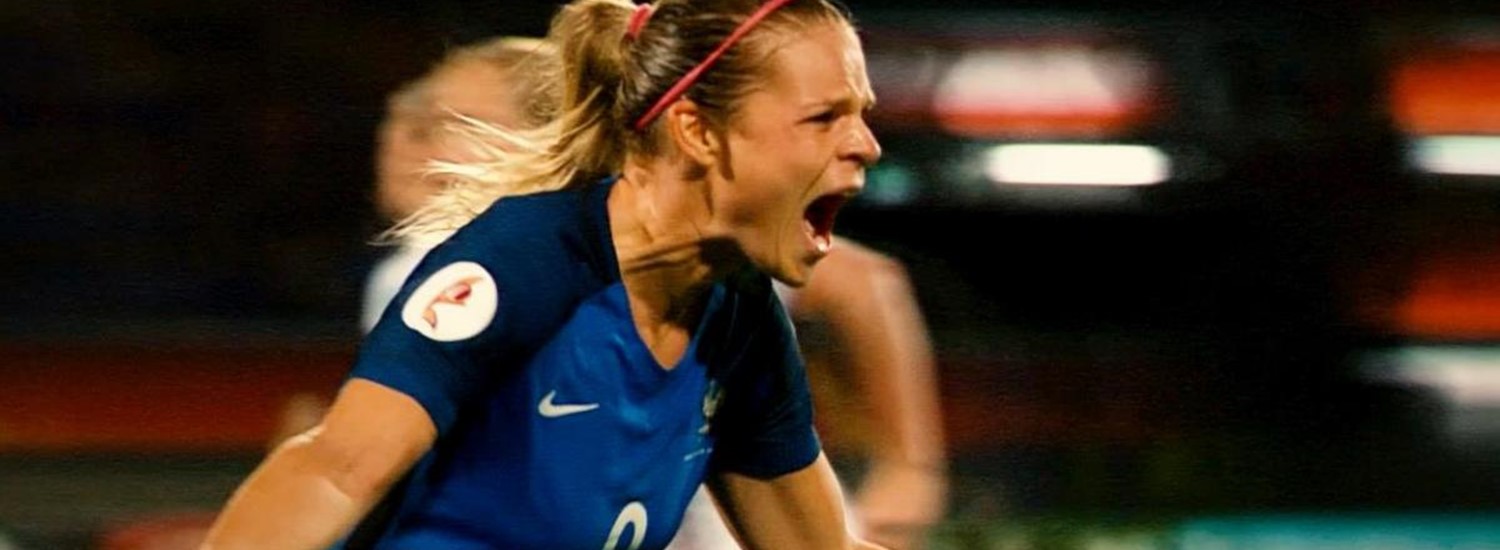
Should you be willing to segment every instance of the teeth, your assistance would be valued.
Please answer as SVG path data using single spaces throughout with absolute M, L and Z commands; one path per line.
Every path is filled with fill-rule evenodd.
M 809 237 L 813 242 L 816 250 L 821 253 L 826 253 L 832 249 L 832 234 L 819 234 L 816 229 L 810 221 L 804 220 L 804 229 Z
M 832 232 L 833 218 L 842 202 L 840 197 L 825 196 L 820 198 L 808 207 L 808 211 L 804 213 L 804 228 L 815 249 L 820 253 L 828 253 L 832 248 Z

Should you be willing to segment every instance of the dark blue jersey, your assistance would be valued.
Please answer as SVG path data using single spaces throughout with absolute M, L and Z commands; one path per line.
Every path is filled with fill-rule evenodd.
M 615 258 L 605 204 L 613 180 L 587 188 L 502 199 L 426 256 L 363 344 L 352 374 L 408 394 L 424 407 L 438 429 L 438 442 L 347 542 L 349 546 L 410 549 L 527 548 L 631 549 L 663 547 L 670 541 L 698 484 L 708 471 L 731 471 L 767 479 L 808 466 L 819 452 L 803 368 L 788 321 L 765 276 L 748 274 L 715 284 L 683 358 L 669 370 L 658 364 L 636 332 Z

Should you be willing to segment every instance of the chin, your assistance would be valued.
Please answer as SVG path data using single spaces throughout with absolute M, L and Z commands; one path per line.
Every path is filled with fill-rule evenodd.
M 814 258 L 806 260 L 782 263 L 780 268 L 766 272 L 773 278 L 793 288 L 799 288 L 805 285 L 811 277 L 814 266 L 819 258 Z
M 772 278 L 792 288 L 802 288 L 807 282 L 808 278 L 803 274 L 789 275 L 771 274 Z

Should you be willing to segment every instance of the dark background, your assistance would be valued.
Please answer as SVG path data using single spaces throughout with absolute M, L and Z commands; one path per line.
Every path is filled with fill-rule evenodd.
M 890 36 L 924 37 L 957 20 L 1005 29 L 1089 25 L 1121 29 L 1163 61 L 1168 114 L 1122 138 L 1163 144 L 1199 159 L 1197 172 L 1121 200 L 1060 206 L 1004 196 L 972 196 L 946 172 L 975 142 L 932 129 L 878 128 L 889 161 L 915 170 L 922 192 L 904 205 L 856 203 L 841 218 L 841 230 L 907 262 L 937 344 L 956 478 L 948 537 L 962 542 L 974 525 L 1061 515 L 1156 518 L 1241 510 L 1491 510 L 1498 502 L 1492 439 L 1455 445 L 1443 435 L 1440 397 L 1365 377 L 1371 356 L 1412 344 L 1487 347 L 1500 336 L 1500 311 L 1476 328 L 1427 331 L 1402 319 L 1419 277 L 1436 258 L 1500 258 L 1500 186 L 1483 178 L 1452 181 L 1415 174 L 1403 164 L 1403 137 L 1387 109 L 1386 73 L 1407 40 L 1437 35 L 1457 22 L 1484 22 L 1493 41 L 1500 9 L 1494 2 L 850 2 L 874 54 Z M 424 70 L 448 48 L 493 34 L 540 34 L 556 4 L 541 2 L 6 2 L 0 12 L 0 349 L 14 418 L 56 420 L 58 437 L 0 420 L 0 526 L 38 547 L 89 545 L 110 528 L 158 511 L 213 507 L 259 455 L 253 438 L 269 427 L 275 395 L 211 404 L 187 380 L 282 380 L 284 387 L 327 390 L 355 345 L 360 278 L 379 252 L 365 243 L 379 228 L 370 203 L 372 139 L 386 93 Z M 173 406 L 176 398 L 226 420 L 214 429 L 247 436 L 204 440 Z M 170 421 L 148 438 L 99 428 L 118 418 Z M 1477 285 L 1459 295 L 1491 301 L 1500 288 Z M 159 414 L 119 395 L 149 395 Z M 1460 273 L 1500 265 L 1458 262 Z

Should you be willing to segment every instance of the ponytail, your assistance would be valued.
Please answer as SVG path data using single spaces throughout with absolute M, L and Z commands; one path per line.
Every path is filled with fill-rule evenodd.
M 448 186 L 412 215 L 386 232 L 383 238 L 427 247 L 441 241 L 503 197 L 552 191 L 597 180 L 613 173 L 623 163 L 625 146 L 620 134 L 624 125 L 612 118 L 626 47 L 622 39 L 634 6 L 626 0 L 579 0 L 565 6 L 552 20 L 548 41 L 552 47 L 545 62 L 533 64 L 532 70 L 541 72 L 529 81 L 546 83 L 542 91 L 521 90 L 543 96 L 532 99 L 547 110 L 551 121 L 539 127 L 526 129 L 510 128 L 466 117 L 453 128 L 481 160 L 461 163 L 434 161 L 424 176 L 443 179 Z

